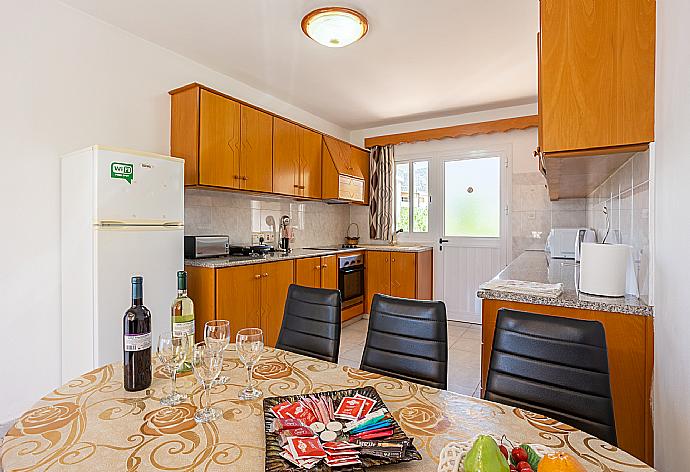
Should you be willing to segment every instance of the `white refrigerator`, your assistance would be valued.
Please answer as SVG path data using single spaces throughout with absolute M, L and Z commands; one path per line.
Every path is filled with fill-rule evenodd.
M 140 275 L 144 278 L 144 303 L 152 313 L 152 353 L 160 333 L 171 329 L 170 306 L 176 295 L 176 272 L 183 269 L 184 160 L 168 156 L 96 146 L 61 157 L 61 367 L 61 375 L 63 383 L 95 368 L 113 362 L 122 362 L 123 315 L 131 303 L 131 276 Z

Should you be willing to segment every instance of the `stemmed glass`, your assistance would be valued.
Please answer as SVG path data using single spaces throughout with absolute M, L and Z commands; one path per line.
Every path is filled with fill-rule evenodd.
M 204 332 L 204 340 L 207 346 L 222 357 L 222 353 L 230 345 L 230 325 L 228 320 L 212 320 L 205 323 Z M 227 383 L 228 379 L 226 376 L 220 376 L 216 381 L 216 383 L 221 384 Z
M 177 405 L 186 400 L 187 396 L 181 393 L 176 390 L 176 372 L 185 361 L 188 348 L 188 339 L 186 336 L 180 337 L 175 337 L 172 332 L 166 332 L 159 335 L 157 350 L 157 354 L 160 361 L 170 373 L 172 386 L 170 395 L 161 398 L 160 402 L 162 405 L 171 406 Z
M 203 342 L 195 344 L 193 352 L 192 367 L 197 380 L 204 389 L 205 406 L 196 410 L 195 419 L 197 423 L 204 423 L 212 421 L 219 417 L 221 413 L 220 410 L 211 407 L 210 394 L 210 390 L 213 383 L 220 373 L 222 366 L 222 355 L 211 349 L 206 343 Z M 202 405 L 204 404 L 202 399 Z
M 240 392 L 239 398 L 243 400 L 250 400 L 258 398 L 262 396 L 262 392 L 253 386 L 253 369 L 260 359 L 264 348 L 263 331 L 258 328 L 247 328 L 239 331 L 236 336 L 236 349 L 240 359 L 247 369 L 247 373 L 248 383 L 245 389 Z

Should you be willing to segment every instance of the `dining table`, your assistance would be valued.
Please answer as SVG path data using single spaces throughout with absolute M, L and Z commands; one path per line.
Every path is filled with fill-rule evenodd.
M 222 416 L 210 423 L 197 424 L 193 416 L 201 401 L 203 391 L 192 374 L 178 376 L 178 390 L 189 395 L 187 401 L 171 407 L 161 405 L 160 399 L 171 392 L 170 377 L 163 366 L 154 358 L 152 382 L 149 388 L 134 393 L 123 390 L 123 363 L 105 365 L 74 379 L 44 396 L 11 427 L 4 438 L 0 452 L 0 463 L 5 471 L 67 470 L 72 471 L 263 471 L 265 462 L 265 425 L 262 399 L 242 401 L 237 396 L 247 381 L 247 373 L 232 346 L 224 354 L 222 375 L 227 379 L 211 389 L 213 407 L 222 410 Z M 383 466 L 382 470 L 437 471 L 442 449 L 450 442 L 470 440 L 480 434 L 489 434 L 519 443 L 539 444 L 574 455 L 587 471 L 630 471 L 645 472 L 654 470 L 621 449 L 556 420 L 521 409 L 332 363 L 277 349 L 267 347 L 254 370 L 255 385 L 266 397 L 304 394 L 369 386 L 374 387 L 389 410 L 420 453 L 423 460 Z

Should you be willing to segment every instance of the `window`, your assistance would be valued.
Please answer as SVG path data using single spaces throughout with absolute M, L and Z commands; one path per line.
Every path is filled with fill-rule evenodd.
M 444 187 L 445 191 L 444 200 L 444 223 L 446 236 L 469 237 L 489 237 L 496 238 L 500 237 L 500 192 L 501 172 L 500 174 L 501 157 L 480 158 L 449 161 L 444 162 Z
M 428 232 L 429 220 L 429 161 L 410 161 L 408 162 L 397 162 L 395 172 L 396 177 L 395 182 L 395 228 L 404 230 L 402 232 L 424 233 Z

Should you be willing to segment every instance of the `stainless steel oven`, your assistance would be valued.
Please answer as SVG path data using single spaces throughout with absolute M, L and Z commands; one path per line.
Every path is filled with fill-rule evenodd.
M 362 254 L 356 254 L 352 255 L 343 255 L 338 257 L 339 271 L 339 276 L 338 287 L 341 293 L 343 310 L 344 309 L 364 302 L 364 259 Z

